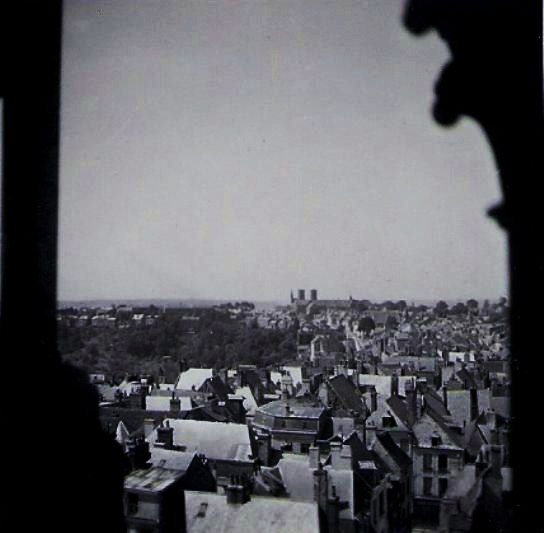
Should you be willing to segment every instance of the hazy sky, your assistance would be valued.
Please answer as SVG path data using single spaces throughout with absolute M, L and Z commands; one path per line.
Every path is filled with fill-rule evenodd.
M 485 210 L 501 198 L 493 160 L 478 126 L 466 119 L 449 131 L 436 126 L 430 115 L 433 84 L 449 53 L 436 35 L 414 40 L 401 26 L 402 2 L 386 0 L 196 1 L 66 0 L 63 60 L 59 298 L 168 298 L 287 299 L 291 288 L 318 288 L 320 296 L 380 299 L 493 298 L 507 293 L 506 238 L 485 214 Z

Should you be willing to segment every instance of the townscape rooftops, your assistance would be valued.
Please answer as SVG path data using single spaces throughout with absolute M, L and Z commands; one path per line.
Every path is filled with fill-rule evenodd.
M 185 491 L 185 502 L 187 530 L 193 533 L 215 531 L 219 533 L 239 533 L 245 531 L 254 531 L 257 524 L 260 531 L 281 531 L 287 533 L 314 533 L 319 530 L 318 510 L 316 502 L 299 502 L 286 499 L 263 497 L 252 497 L 250 501 L 241 505 L 228 503 L 224 495 L 206 492 Z

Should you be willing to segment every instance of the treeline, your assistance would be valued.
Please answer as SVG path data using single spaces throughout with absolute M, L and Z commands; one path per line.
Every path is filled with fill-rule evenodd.
M 234 319 L 222 310 L 208 308 L 161 315 L 156 323 L 148 327 L 119 329 L 73 328 L 60 325 L 58 332 L 58 350 L 65 358 L 89 372 L 96 371 L 112 374 L 142 372 L 156 374 L 164 370 L 165 365 L 175 366 L 182 358 L 190 366 L 219 368 L 230 367 L 240 364 L 274 365 L 296 356 L 296 329 L 277 330 L 248 327 L 244 320 Z

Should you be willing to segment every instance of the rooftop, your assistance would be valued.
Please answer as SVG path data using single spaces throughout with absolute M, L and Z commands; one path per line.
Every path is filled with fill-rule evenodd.
M 238 533 L 248 531 L 298 533 L 314 533 L 319 530 L 318 510 L 316 502 L 298 502 L 287 499 L 283 499 L 253 496 L 251 500 L 244 504 L 229 504 L 226 500 L 226 496 L 214 493 L 185 491 L 185 501 L 187 530 L 192 533 L 213 531 L 219 533 Z

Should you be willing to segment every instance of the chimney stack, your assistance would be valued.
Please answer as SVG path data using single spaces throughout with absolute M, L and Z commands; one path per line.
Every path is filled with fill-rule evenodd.
M 144 421 L 144 437 L 148 437 L 150 433 L 152 433 L 155 427 L 155 423 L 154 419 L 150 418 L 146 418 Z
M 314 469 L 318 468 L 320 460 L 320 450 L 319 446 L 313 445 L 312 444 L 309 448 L 309 467 L 313 469 Z
M 391 377 L 391 397 L 396 396 L 398 396 L 399 388 L 399 377 L 395 374 L 394 373 Z
M 479 414 L 478 405 L 478 394 L 477 389 L 471 387 L 470 392 L 470 419 L 471 421 L 477 418 Z
M 172 395 L 172 396 L 170 400 L 170 413 L 172 416 L 174 418 L 178 416 L 181 410 L 181 403 L 180 399 L 176 397 L 175 393 L 173 390 Z
M 271 461 L 271 436 L 268 432 L 257 436 L 258 457 L 263 466 L 269 466 Z
M 236 504 L 244 504 L 250 500 L 249 493 L 244 485 L 242 480 L 237 476 L 231 476 L 231 482 L 225 487 L 225 491 L 227 503 L 231 505 Z
M 326 510 L 326 506 L 328 494 L 328 474 L 323 468 L 320 462 L 317 469 L 313 472 L 314 486 L 314 501 L 318 504 L 319 508 L 324 511 Z
M 372 388 L 370 395 L 371 397 L 371 412 L 375 412 L 377 409 L 377 393 L 375 388 Z
M 413 380 L 406 382 L 405 387 L 405 393 L 407 404 L 408 418 L 408 422 L 410 426 L 414 425 L 417 419 L 417 396 L 415 384 Z
M 332 496 L 327 499 L 326 512 L 327 517 L 328 533 L 337 533 L 340 531 L 339 526 L 339 521 L 340 503 L 339 498 L 336 493 L 336 488 L 333 484 L 332 489 Z
M 174 428 L 170 427 L 168 419 L 164 423 L 164 426 L 161 421 L 161 426 L 157 428 L 157 443 L 161 443 L 163 448 L 169 450 L 173 449 L 174 445 L 174 441 L 173 436 Z

